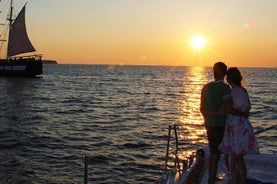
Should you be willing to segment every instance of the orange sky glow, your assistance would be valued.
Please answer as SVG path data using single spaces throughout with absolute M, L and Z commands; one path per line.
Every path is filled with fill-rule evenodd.
M 166 0 L 105 0 L 84 0 L 80 1 L 72 0 L 47 1 L 43 0 L 30 0 L 27 5 L 27 19 L 28 33 L 38 52 L 44 55 L 44 59 L 52 59 L 61 64 L 91 64 L 134 65 L 162 65 L 185 66 L 211 66 L 216 61 L 225 61 L 229 66 L 248 67 L 277 67 L 277 18 L 276 14 L 277 0 L 262 1 L 258 0 L 224 0 L 220 1 L 214 0 L 209 1 L 177 0 L 170 1 Z M 200 35 L 206 39 L 206 44 L 200 49 L 193 48 L 190 41 L 194 35 Z M 6 19 L 3 9 L 9 6 L 9 0 L 2 0 L 0 4 L 2 22 Z M 26 1 L 20 1 L 14 0 L 15 6 L 15 13 L 18 13 Z

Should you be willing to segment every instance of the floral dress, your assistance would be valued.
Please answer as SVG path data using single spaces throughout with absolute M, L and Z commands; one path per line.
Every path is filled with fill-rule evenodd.
M 258 144 L 254 132 L 253 128 L 251 124 L 248 119 L 248 118 L 241 117 L 229 114 L 228 113 L 227 117 L 224 135 L 223 139 L 221 143 L 218 148 L 221 152 L 225 153 L 238 155 L 239 154 L 258 154 L 259 152 Z M 231 94 L 233 101 L 233 107 L 243 112 L 249 111 L 251 107 L 248 95 L 245 89 L 241 87 L 234 87 L 232 90 Z

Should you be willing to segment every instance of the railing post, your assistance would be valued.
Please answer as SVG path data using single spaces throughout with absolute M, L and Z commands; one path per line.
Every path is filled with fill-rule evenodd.
M 84 184 L 87 184 L 88 182 L 88 156 L 85 156 L 84 161 L 84 166 L 85 164 L 84 169 Z
M 175 138 L 176 144 L 176 148 L 175 152 L 176 150 L 175 154 L 178 155 L 179 144 L 178 140 L 179 142 L 178 138 L 177 127 L 176 123 L 174 126 Z
M 171 125 L 169 125 L 168 129 L 168 133 L 167 148 L 166 154 L 165 167 L 165 172 L 167 172 L 167 165 L 168 161 L 169 149 L 170 140 L 171 134 L 170 136 L 171 132 Z
M 178 125 L 174 124 L 175 141 L 175 150 L 176 148 L 175 153 L 175 162 L 174 164 L 175 166 L 178 170 L 180 173 L 180 168 L 179 157 L 178 153 L 179 149 L 179 142 L 177 128 Z

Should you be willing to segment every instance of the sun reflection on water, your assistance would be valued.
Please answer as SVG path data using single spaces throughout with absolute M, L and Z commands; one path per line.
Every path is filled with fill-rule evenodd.
M 179 126 L 182 130 L 182 134 L 180 135 L 180 139 L 184 139 L 190 145 L 202 145 L 207 143 L 206 134 L 206 130 L 204 124 L 203 118 L 199 110 L 200 102 L 200 98 L 201 90 L 204 84 L 208 83 L 207 69 L 203 67 L 189 67 L 189 68 L 186 74 L 186 79 L 183 84 L 183 89 L 184 95 L 181 101 L 181 105 L 180 109 L 182 112 L 182 116 L 180 116 L 179 121 L 180 122 Z M 188 148 L 183 154 L 188 155 L 193 152 Z

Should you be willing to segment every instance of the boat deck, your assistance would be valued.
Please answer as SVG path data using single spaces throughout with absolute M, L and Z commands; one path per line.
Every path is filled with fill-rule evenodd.
M 264 154 L 254 155 L 246 155 L 245 157 L 245 161 L 247 169 L 247 183 L 250 184 L 276 184 L 277 182 L 277 177 L 276 173 L 277 167 L 277 155 L 275 154 L 266 154 L 262 153 Z M 221 158 L 218 165 L 218 172 L 217 177 L 221 179 L 221 180 L 216 182 L 216 183 L 221 184 L 228 184 L 229 179 L 228 172 L 227 168 L 224 163 L 224 157 L 221 157 Z M 206 167 L 202 177 L 201 184 L 206 184 L 208 179 L 208 162 L 206 159 Z
M 200 149 L 194 154 L 189 157 L 184 157 L 188 160 L 182 160 L 183 156 L 179 150 L 181 150 L 180 145 L 181 141 L 178 136 L 178 125 L 170 125 L 168 132 L 168 139 L 166 155 L 166 162 L 165 166 L 166 170 L 166 174 L 161 178 L 154 183 L 161 184 L 208 184 L 208 164 L 209 164 L 208 160 L 210 151 L 208 146 L 205 146 Z M 255 155 L 245 155 L 244 159 L 246 164 L 247 170 L 247 184 L 277 184 L 277 151 L 270 153 L 262 153 Z M 225 164 L 225 157 L 222 153 L 220 160 L 218 164 L 217 176 L 218 180 L 215 182 L 218 184 L 229 184 L 229 173 L 227 168 Z M 258 134 L 272 129 L 276 129 L 277 125 L 271 126 L 255 133 Z M 170 134 L 172 130 L 174 133 Z M 169 167 L 171 169 L 166 169 Z
M 256 155 L 245 155 L 245 159 L 247 170 L 247 184 L 277 184 L 277 177 L 276 173 L 277 165 L 277 154 L 267 154 L 264 153 Z M 173 170 L 166 175 L 157 182 L 155 183 L 166 184 L 164 183 L 171 184 L 208 184 L 208 160 L 206 156 L 202 163 L 197 162 L 188 169 L 181 172 L 181 173 L 177 171 L 177 169 Z M 223 155 L 218 164 L 218 170 L 217 177 L 219 180 L 215 184 L 228 184 L 229 180 L 227 167 L 225 165 L 225 160 Z

